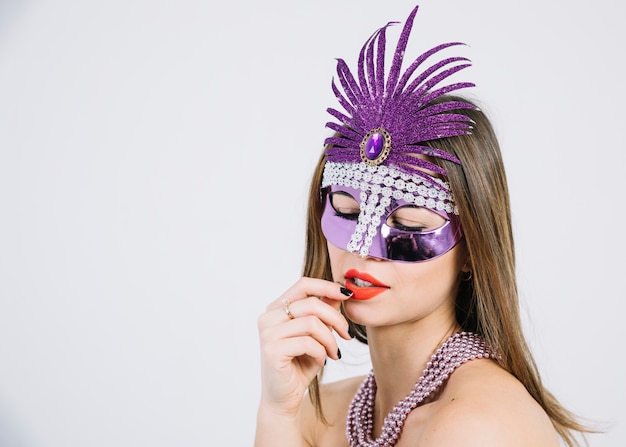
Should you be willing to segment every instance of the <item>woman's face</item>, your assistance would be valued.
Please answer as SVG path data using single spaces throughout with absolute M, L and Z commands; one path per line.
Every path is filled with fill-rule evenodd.
M 352 253 L 328 243 L 328 248 L 333 279 L 353 292 L 353 297 L 343 304 L 349 318 L 356 323 L 370 327 L 391 325 L 429 319 L 438 324 L 453 325 L 455 317 L 454 305 L 459 283 L 459 275 L 465 262 L 464 245 L 460 243 L 446 253 L 429 261 L 412 263 L 382 260 L 371 257 L 362 257 L 357 253 Z M 418 214 L 410 214 L 407 209 L 407 214 L 398 217 L 404 222 L 413 223 Z M 432 219 L 432 225 L 436 225 L 436 219 Z
M 349 242 L 363 216 L 362 206 L 369 207 L 369 194 L 353 187 L 334 184 L 323 190 L 325 202 L 321 225 L 327 242 L 333 279 L 353 292 L 352 298 L 344 302 L 345 311 L 352 321 L 369 327 L 384 326 L 429 319 L 449 327 L 455 323 L 455 300 L 457 295 L 461 271 L 466 263 L 467 254 L 458 216 L 444 211 L 433 211 L 433 206 L 417 206 L 418 200 L 410 202 L 394 197 L 387 203 L 374 213 L 371 222 L 377 230 L 365 256 L 360 250 L 354 250 Z M 427 205 L 432 192 L 428 187 L 423 189 L 423 182 L 405 181 L 403 197 L 410 190 L 416 199 L 423 198 Z M 389 179 L 383 178 L 382 189 Z M 414 188 L 410 189 L 408 183 L 413 183 Z M 378 192 L 371 192 L 375 197 Z

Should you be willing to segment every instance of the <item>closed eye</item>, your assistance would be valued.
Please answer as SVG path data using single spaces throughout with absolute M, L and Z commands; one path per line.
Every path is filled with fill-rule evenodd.
M 423 207 L 419 207 L 411 205 L 406 205 L 397 209 L 391 214 L 387 220 L 387 225 L 403 231 L 422 232 L 434 230 L 442 226 L 446 221 L 443 217 L 433 211 Z
M 420 224 L 407 225 L 408 222 L 404 222 L 394 217 L 389 217 L 389 226 L 404 231 L 420 232 L 427 231 L 425 226 Z
M 338 217 L 350 220 L 357 220 L 360 213 L 360 207 L 357 201 L 349 194 L 343 191 L 332 192 L 330 196 L 331 204 L 335 212 Z

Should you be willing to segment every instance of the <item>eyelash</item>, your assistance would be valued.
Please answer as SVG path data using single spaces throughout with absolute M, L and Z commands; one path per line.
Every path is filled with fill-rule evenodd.
M 412 227 L 406 226 L 400 223 L 394 218 L 393 217 L 391 222 L 393 227 L 399 230 L 404 231 L 417 232 L 421 232 L 425 231 L 426 228 L 424 226 L 420 226 Z
M 418 226 L 414 227 L 406 226 L 402 224 L 395 219 L 392 219 L 392 226 L 397 229 L 402 231 L 413 232 L 424 232 L 426 228 L 423 226 Z M 339 211 L 335 210 L 335 216 L 348 220 L 353 221 L 357 221 L 358 219 L 359 213 L 342 213 Z
M 352 213 L 346 214 L 348 213 L 342 213 L 339 211 L 335 210 L 335 215 L 340 218 L 346 219 L 351 221 L 355 221 L 358 220 L 359 213 Z
M 398 221 L 395 217 L 392 217 L 391 222 L 391 226 L 397 229 L 402 231 L 413 232 L 422 232 L 426 231 L 426 227 L 422 225 L 420 226 L 408 226 L 404 225 Z M 338 210 L 333 207 L 333 209 L 335 216 L 344 219 L 351 221 L 357 221 L 359 216 L 359 212 L 349 213 L 344 213 Z

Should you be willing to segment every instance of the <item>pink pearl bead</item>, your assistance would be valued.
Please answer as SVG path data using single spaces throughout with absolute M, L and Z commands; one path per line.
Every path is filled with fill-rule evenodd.
M 376 390 L 376 384 L 373 369 L 359 388 L 349 408 L 346 435 L 351 447 L 393 447 L 399 438 L 404 423 L 409 413 L 418 406 L 444 383 L 456 368 L 467 361 L 477 358 L 489 358 L 491 355 L 482 338 L 476 334 L 467 332 L 462 332 L 449 337 L 432 356 L 421 376 L 412 391 L 401 401 L 394 408 L 386 417 L 383 424 L 381 435 L 376 439 L 372 439 L 374 401 Z

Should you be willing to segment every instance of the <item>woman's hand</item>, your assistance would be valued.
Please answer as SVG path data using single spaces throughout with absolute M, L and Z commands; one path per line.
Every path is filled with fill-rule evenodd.
M 337 360 L 340 356 L 333 330 L 344 339 L 350 339 L 347 321 L 339 311 L 341 302 L 351 297 L 351 292 L 337 284 L 329 281 L 304 277 L 300 279 L 280 297 L 268 305 L 266 312 L 258 318 L 258 327 L 261 347 L 262 393 L 261 405 L 267 410 L 285 416 L 296 416 L 303 396 L 308 386 L 325 362 L 327 357 Z

